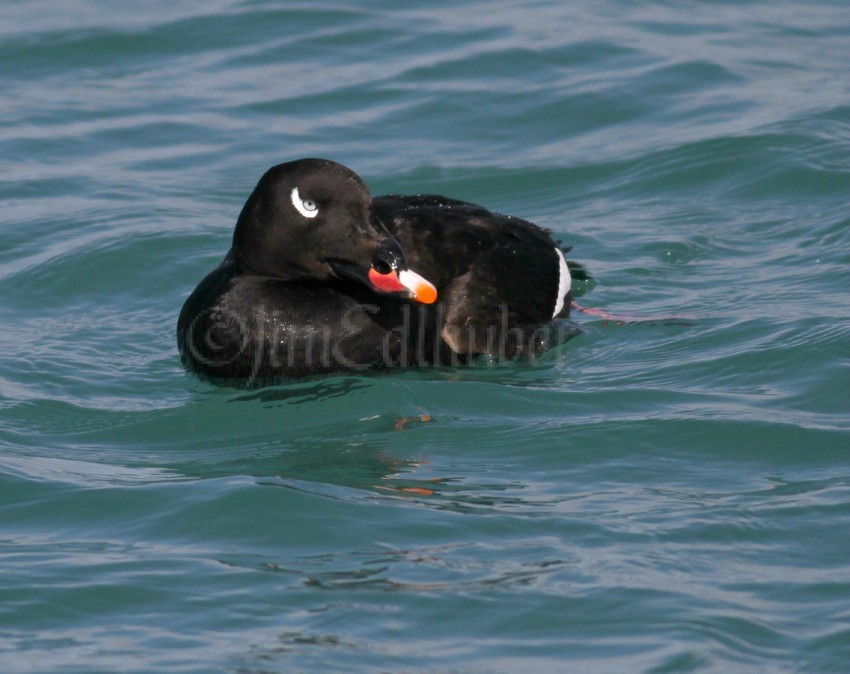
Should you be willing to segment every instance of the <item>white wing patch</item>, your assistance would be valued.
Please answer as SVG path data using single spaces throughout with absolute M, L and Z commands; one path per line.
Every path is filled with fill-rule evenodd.
M 317 203 L 309 199 L 301 199 L 297 186 L 293 188 L 291 195 L 291 201 L 296 210 L 303 216 L 307 218 L 315 218 L 318 214 L 318 208 Z
M 553 318 L 557 316 L 563 309 L 566 297 L 571 287 L 571 277 L 568 266 L 562 251 L 556 247 L 555 250 L 557 254 L 559 263 L 559 283 L 556 303 L 553 314 Z

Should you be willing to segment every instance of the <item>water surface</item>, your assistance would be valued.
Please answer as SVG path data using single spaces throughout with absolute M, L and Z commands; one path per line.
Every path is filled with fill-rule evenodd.
M 7 2 L 0 34 L 4 104 L 0 113 L 0 199 L 4 212 L 0 256 L 0 667 L 5 672 L 614 672 L 845 671 L 850 657 L 850 351 L 850 83 L 850 9 L 837 2 L 515 2 L 390 3 L 186 2 L 125 3 Z M 548 226 L 593 272 L 597 284 L 580 302 L 636 319 L 624 325 L 579 313 L 585 333 L 533 363 L 328 377 L 251 391 L 214 387 L 182 372 L 173 339 L 177 312 L 194 285 L 225 253 L 242 202 L 267 166 L 303 156 L 332 157 L 359 172 L 375 192 L 435 192 L 466 199 Z

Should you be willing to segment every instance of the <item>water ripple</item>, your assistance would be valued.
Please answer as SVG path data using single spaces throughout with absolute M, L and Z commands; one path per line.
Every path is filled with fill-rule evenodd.
M 5 103 L 0 115 L 0 193 L 6 222 L 0 251 L 0 555 L 4 564 L 0 644 L 5 671 L 549 671 L 564 666 L 604 671 L 843 671 L 847 660 L 848 490 L 848 214 L 847 8 L 838 3 L 654 3 L 460 2 L 432 5 L 235 2 L 126 4 L 37 0 L 7 4 L 0 33 Z M 533 362 L 325 378 L 249 392 L 212 387 L 182 372 L 174 343 L 175 314 L 197 281 L 223 257 L 244 199 L 266 167 L 300 155 L 342 160 L 362 174 L 374 192 L 435 192 L 475 201 L 547 226 L 595 276 L 581 303 L 629 321 L 576 314 L 584 333 Z

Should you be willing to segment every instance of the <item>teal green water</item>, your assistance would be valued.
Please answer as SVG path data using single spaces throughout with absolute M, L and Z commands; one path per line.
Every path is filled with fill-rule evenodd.
M 850 646 L 850 8 L 843 2 L 458 2 L 418 3 L 361 0 L 347 4 L 244 1 L 123 3 L 42 1 L 5 3 L 0 24 L 0 207 L 0 671 L 18 672 L 847 672 Z M 583 305 L 631 316 L 688 320 L 617 324 L 578 314 L 585 333 L 537 361 L 466 369 L 333 377 L 250 391 L 216 388 L 181 371 L 173 331 L 182 300 L 225 252 L 240 206 L 265 167 L 302 156 L 330 157 L 359 171 L 375 192 L 439 192 L 550 226 L 597 278 Z

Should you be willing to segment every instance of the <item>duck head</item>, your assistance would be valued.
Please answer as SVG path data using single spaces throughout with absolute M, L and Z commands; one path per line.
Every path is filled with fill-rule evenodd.
M 358 281 L 379 292 L 402 294 L 418 302 L 429 303 L 436 301 L 437 292 L 432 284 L 409 268 L 402 248 L 373 212 L 371 195 L 366 185 L 353 171 L 335 162 L 321 159 L 302 159 L 272 167 L 262 177 L 243 208 L 237 221 L 233 241 L 233 254 L 237 272 L 291 280 L 305 279 L 324 280 L 341 279 Z

